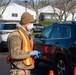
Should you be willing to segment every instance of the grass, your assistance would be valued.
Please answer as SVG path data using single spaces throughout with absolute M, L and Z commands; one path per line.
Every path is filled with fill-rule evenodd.
M 39 21 L 40 24 L 46 26 L 48 26 L 54 22 L 48 21 Z

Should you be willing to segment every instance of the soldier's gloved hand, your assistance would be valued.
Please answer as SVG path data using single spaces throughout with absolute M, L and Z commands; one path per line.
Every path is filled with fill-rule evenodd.
M 36 50 L 33 51 L 29 53 L 31 54 L 29 55 L 34 56 L 38 56 L 39 52 Z
M 41 53 L 39 51 L 35 50 L 33 51 L 36 51 L 36 54 L 34 58 L 39 58 L 39 57 Z
M 34 51 L 30 52 L 31 57 L 32 56 L 35 56 L 36 55 L 36 51 Z

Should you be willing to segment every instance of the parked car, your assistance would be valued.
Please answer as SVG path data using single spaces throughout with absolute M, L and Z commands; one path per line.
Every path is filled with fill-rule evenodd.
M 10 32 L 11 33 L 16 27 L 17 22 L 3 22 L 1 23 L 0 24 L 0 48 L 7 48 L 7 38 Z
M 40 57 L 37 59 L 36 60 L 36 66 L 40 63 L 38 62 L 43 62 L 49 65 L 51 65 L 56 69 L 54 69 L 56 73 L 56 75 L 74 75 L 73 73 L 74 69 L 76 66 L 76 22 L 70 21 L 67 22 L 55 23 L 54 23 L 43 30 L 40 34 L 36 34 L 34 40 L 34 49 L 35 49 L 41 52 L 42 53 Z
M 34 25 L 33 32 L 42 32 L 45 27 L 45 26 L 42 25 L 37 23 L 32 24 Z

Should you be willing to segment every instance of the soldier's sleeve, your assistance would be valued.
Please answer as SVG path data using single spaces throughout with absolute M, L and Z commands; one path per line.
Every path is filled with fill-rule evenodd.
M 30 52 L 23 52 L 21 49 L 22 40 L 18 35 L 14 35 L 10 37 L 9 40 L 10 53 L 12 59 L 18 59 L 16 60 L 20 59 L 18 60 L 22 59 L 25 59 L 29 57 L 30 57 Z

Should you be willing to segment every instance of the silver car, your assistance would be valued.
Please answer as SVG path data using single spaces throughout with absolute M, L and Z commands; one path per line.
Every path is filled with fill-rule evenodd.
M 3 48 L 1 49 L 6 48 L 7 48 L 7 38 L 10 33 L 15 29 L 16 29 L 16 25 L 19 23 L 16 22 L 4 22 L 0 23 L 0 48 Z

